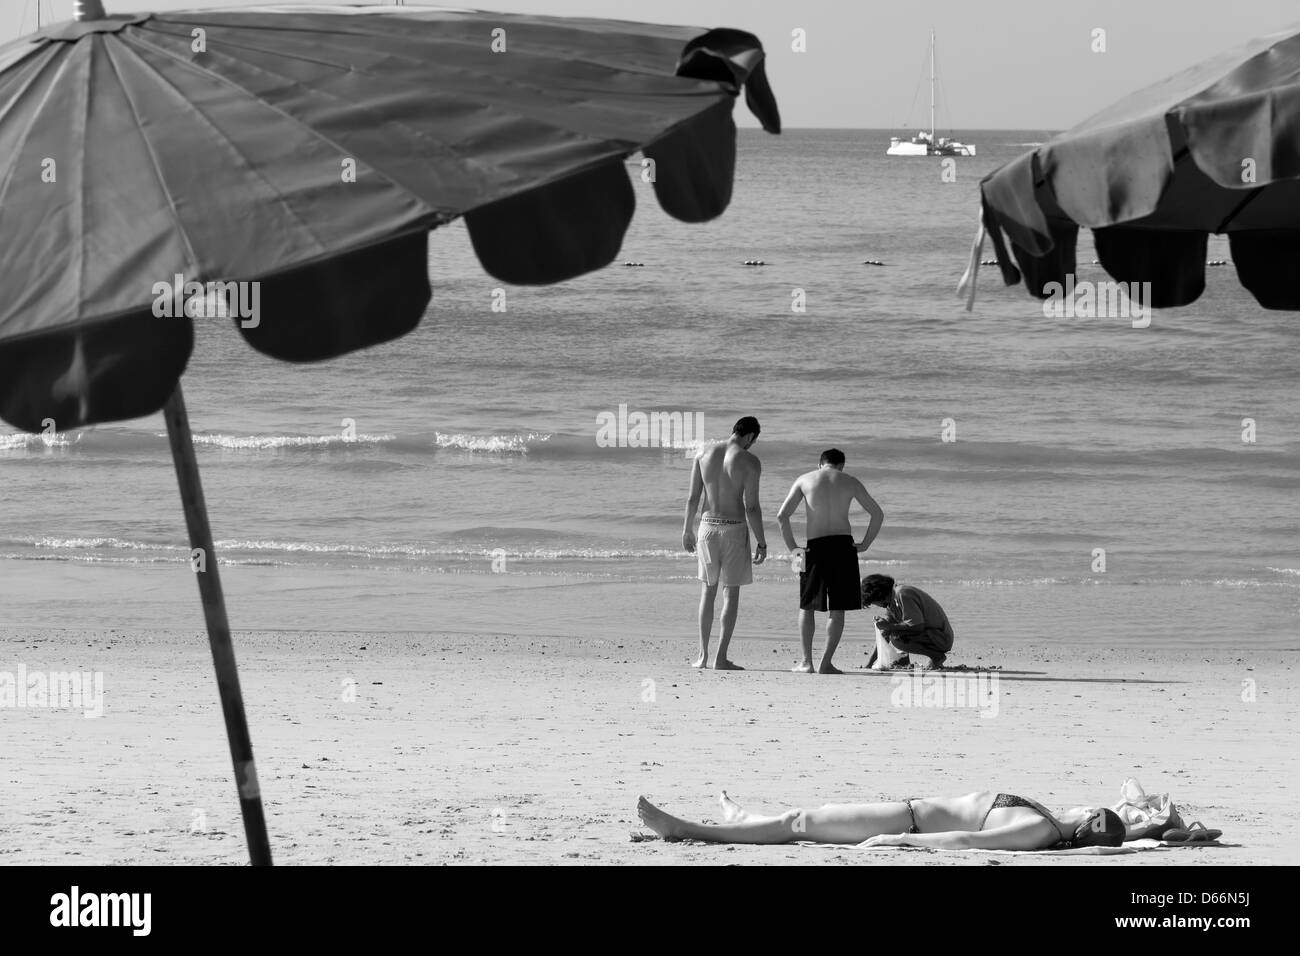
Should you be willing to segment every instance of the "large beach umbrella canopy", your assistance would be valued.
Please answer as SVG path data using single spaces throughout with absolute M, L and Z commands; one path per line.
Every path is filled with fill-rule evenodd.
M 551 283 L 603 267 L 616 256 L 635 206 L 625 158 L 639 150 L 653 163 L 653 190 L 662 208 L 680 220 L 698 223 L 720 215 L 730 199 L 735 155 L 734 101 L 741 91 L 766 130 L 779 132 L 778 110 L 765 77 L 761 43 L 748 32 L 400 6 L 288 6 L 106 15 L 98 0 L 78 0 L 78 18 L 0 47 L 0 417 L 23 430 L 40 431 L 48 419 L 60 430 L 165 411 L 192 547 L 207 556 L 198 576 L 253 863 L 270 863 L 270 851 L 213 547 L 179 382 L 194 341 L 186 304 L 233 291 L 206 283 L 258 282 L 259 314 L 233 319 L 250 346 L 286 361 L 321 360 L 396 338 L 417 326 L 429 302 L 428 232 L 462 215 L 486 271 L 508 283 Z
M 986 176 L 981 182 L 981 232 L 962 286 L 972 296 L 983 234 L 992 239 L 1004 281 L 1010 286 L 1023 278 L 1030 294 L 1046 297 L 1045 286 L 1074 272 L 1078 228 L 1092 228 L 1099 263 L 1118 282 L 1149 282 L 1152 307 L 1187 306 L 1204 292 L 1208 234 L 1227 234 L 1238 279 L 1265 309 L 1300 310 L 1300 26 L 1255 40 L 1133 94 Z

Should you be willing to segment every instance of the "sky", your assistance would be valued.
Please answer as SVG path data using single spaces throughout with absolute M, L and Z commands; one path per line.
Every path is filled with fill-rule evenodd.
M 912 0 L 889 4 L 868 0 L 472 0 L 460 5 L 495 11 L 610 17 L 617 19 L 745 29 L 759 36 L 768 52 L 768 72 L 786 127 L 890 128 L 928 125 L 927 53 L 929 29 L 935 29 L 941 90 L 937 125 L 944 129 L 1063 130 L 1131 92 L 1251 38 L 1300 24 L 1300 9 L 1293 0 L 1252 0 L 1229 4 L 1218 0 Z M 74 0 L 0 0 L 0 44 L 34 30 L 38 1 L 45 19 L 70 19 Z M 110 14 L 222 6 L 254 6 L 269 0 L 231 0 L 207 4 L 193 0 L 103 0 Z M 1104 30 L 1106 52 L 1093 52 L 1094 30 Z M 804 30 L 806 51 L 791 49 L 794 30 Z M 737 110 L 738 123 L 756 125 L 746 110 Z

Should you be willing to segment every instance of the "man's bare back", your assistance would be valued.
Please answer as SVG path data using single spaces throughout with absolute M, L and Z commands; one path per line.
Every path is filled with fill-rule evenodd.
M 745 520 L 744 491 L 748 480 L 756 476 L 760 466 L 756 455 L 731 442 L 708 449 L 699 457 L 698 462 L 704 487 L 704 510 L 711 514 L 738 520 Z
M 854 476 L 833 468 L 821 468 L 801 475 L 794 483 L 803 496 L 807 526 L 806 537 L 811 539 L 832 535 L 847 535 L 852 533 L 849 517 L 849 510 L 854 501 L 869 497 L 861 481 Z

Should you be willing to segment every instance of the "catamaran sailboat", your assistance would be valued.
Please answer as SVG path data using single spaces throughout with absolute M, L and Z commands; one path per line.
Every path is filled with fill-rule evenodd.
M 897 136 L 891 138 L 887 154 L 891 156 L 976 156 L 976 147 L 972 144 L 964 144 L 945 137 L 936 137 L 935 132 L 935 36 L 932 30 L 930 36 L 930 127 L 928 133 L 922 129 L 909 140 L 904 140 Z

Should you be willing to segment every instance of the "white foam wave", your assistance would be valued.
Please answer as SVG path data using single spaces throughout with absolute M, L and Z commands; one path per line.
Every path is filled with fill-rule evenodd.
M 0 435 L 0 450 L 13 450 L 39 446 L 50 447 L 65 447 L 76 443 L 81 437 L 81 431 L 74 434 L 66 433 L 55 433 L 51 434 L 43 433 L 34 434 L 28 433 L 16 433 Z
M 176 545 L 152 544 L 131 541 L 110 537 L 88 537 L 60 538 L 47 536 L 45 537 L 20 537 L 14 540 L 39 548 L 65 550 L 103 549 L 101 548 L 137 550 L 188 550 L 187 546 L 183 548 Z
M 245 436 L 219 434 L 194 434 L 193 439 L 194 445 L 205 445 L 238 450 L 262 450 L 301 447 L 324 447 L 355 444 L 376 444 L 394 440 L 397 436 L 393 434 L 359 434 L 351 439 L 340 434 L 319 436 L 285 435 Z
M 1024 579 L 960 579 L 954 582 L 960 586 L 977 588 L 1010 587 L 1019 587 L 1029 585 L 1049 585 L 1075 583 L 1067 579 L 1050 577 L 1046 578 Z
M 545 442 L 551 439 L 552 435 L 548 433 L 531 433 L 503 435 L 484 435 L 469 433 L 449 433 L 435 432 L 435 444 L 438 448 L 464 450 L 473 452 L 526 454 L 530 445 Z
M 323 543 L 242 540 L 215 541 L 218 550 L 238 551 L 265 551 L 289 553 L 328 554 L 377 558 L 390 557 L 407 557 L 488 560 L 501 555 L 513 560 L 602 560 L 672 558 L 683 556 L 683 552 L 671 549 L 542 548 L 522 549 L 478 547 L 454 547 L 432 548 L 403 545 L 355 545 Z
M 214 541 L 217 552 L 269 552 L 287 554 L 311 554 L 379 558 L 427 558 L 488 560 L 503 554 L 509 559 L 537 561 L 683 559 L 687 557 L 683 551 L 669 548 L 654 549 L 581 547 L 559 548 L 429 547 L 395 544 L 368 545 L 275 540 L 227 539 Z M 116 550 L 189 552 L 188 544 L 159 544 L 130 541 L 109 537 L 21 537 L 13 540 L 41 549 L 59 551 Z M 900 562 L 874 562 L 883 564 Z

